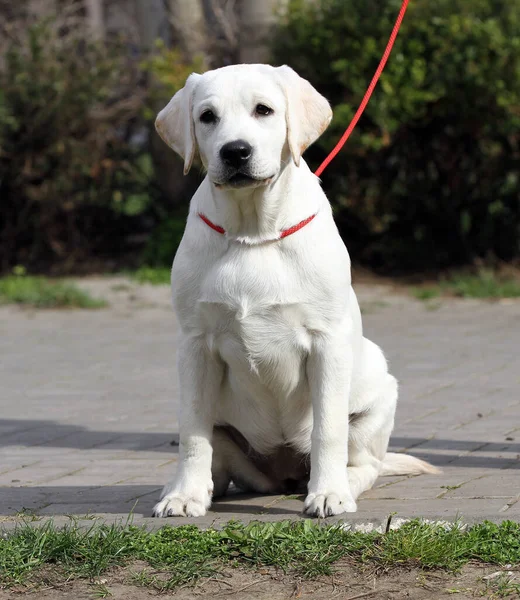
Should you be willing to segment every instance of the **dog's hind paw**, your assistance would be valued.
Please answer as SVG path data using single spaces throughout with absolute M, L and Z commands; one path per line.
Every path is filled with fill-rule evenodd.
M 310 516 L 317 517 L 325 517 L 337 515 L 346 512 L 356 512 L 357 506 L 355 501 L 350 493 L 345 494 L 330 492 L 331 493 L 315 494 L 309 493 L 304 504 L 304 513 Z

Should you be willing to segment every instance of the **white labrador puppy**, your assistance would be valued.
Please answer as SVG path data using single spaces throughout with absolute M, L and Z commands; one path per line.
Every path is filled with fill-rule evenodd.
M 184 173 L 188 172 L 197 151 L 208 174 L 192 199 L 185 233 L 173 264 L 172 281 L 174 304 L 180 325 L 179 370 L 181 396 L 179 466 L 173 481 L 165 487 L 154 516 L 204 516 L 214 495 L 224 495 L 231 481 L 241 489 L 263 493 L 281 492 L 308 484 L 304 512 L 320 517 L 355 511 L 358 494 L 371 487 L 379 475 L 433 473 L 437 469 L 414 457 L 386 452 L 393 425 L 397 394 L 397 380 L 390 375 L 381 349 L 363 336 L 358 302 L 351 286 L 350 258 L 333 220 L 330 204 L 301 155 L 329 125 L 332 113 L 327 100 L 288 66 L 236 65 L 192 76 L 157 117 L 156 127 L 163 140 L 184 158 Z

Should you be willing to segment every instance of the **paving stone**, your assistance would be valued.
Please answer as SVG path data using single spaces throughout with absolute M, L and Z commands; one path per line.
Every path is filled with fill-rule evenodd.
M 90 515 L 84 522 L 90 524 L 94 515 L 105 521 L 125 520 L 131 512 L 134 522 L 157 528 L 165 521 L 149 519 L 163 485 L 173 476 L 178 456 L 177 413 L 179 394 L 175 373 L 175 320 L 169 308 L 169 289 L 160 287 L 146 291 L 149 308 L 134 308 L 131 304 L 98 311 L 25 311 L 10 307 L 0 307 L 0 527 L 14 525 L 22 508 L 67 523 L 66 514 Z M 358 513 L 344 516 L 346 523 L 385 523 L 389 515 L 466 520 L 520 518 L 520 398 L 517 391 L 520 383 L 520 302 L 500 303 L 453 300 L 442 301 L 436 311 L 406 297 L 389 295 L 383 306 L 379 302 L 382 291 L 361 286 L 360 297 L 367 307 L 364 313 L 365 334 L 383 347 L 400 385 L 400 396 L 391 450 L 406 450 L 445 469 L 441 476 L 380 478 L 358 501 Z M 195 522 L 202 526 L 221 525 L 231 518 L 270 520 L 302 518 L 303 497 L 249 496 L 233 495 L 217 502 L 203 519 L 168 519 L 170 524 Z
M 453 489 L 447 491 L 445 498 L 484 498 L 488 497 L 501 498 L 511 498 L 516 496 L 519 490 L 518 485 L 518 476 L 512 469 L 500 470 L 494 474 L 490 474 L 475 478 Z
M 374 499 L 436 499 L 447 494 L 448 490 L 453 487 L 461 485 L 478 477 L 473 470 L 467 469 L 451 469 L 447 468 L 441 475 L 434 477 L 425 475 L 401 478 L 396 481 L 386 483 L 386 478 L 380 478 L 374 487 L 361 496 L 361 503 L 365 498 Z M 508 498 L 512 494 L 507 494 Z

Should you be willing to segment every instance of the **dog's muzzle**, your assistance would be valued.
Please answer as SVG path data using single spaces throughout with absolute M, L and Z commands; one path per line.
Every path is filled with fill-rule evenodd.
M 223 179 L 219 184 L 234 187 L 244 187 L 256 183 L 257 179 L 252 176 L 250 172 L 250 160 L 253 153 L 253 148 L 249 143 L 243 140 L 236 140 L 226 143 L 220 150 L 220 157 L 222 162 L 225 167 L 225 173 Z
M 266 178 L 260 178 L 252 174 L 252 168 L 251 159 L 254 153 L 253 147 L 248 142 L 239 139 L 225 144 L 220 148 L 219 155 L 223 168 L 217 180 L 213 179 L 213 183 L 218 187 L 237 188 L 255 187 L 267 184 L 271 181 L 274 175 Z

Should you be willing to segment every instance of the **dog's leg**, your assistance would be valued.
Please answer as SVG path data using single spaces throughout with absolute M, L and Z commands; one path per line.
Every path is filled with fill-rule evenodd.
M 279 488 L 276 483 L 259 470 L 236 443 L 230 437 L 225 430 L 219 427 L 215 427 L 213 437 L 213 456 L 212 471 L 214 486 L 214 497 L 225 495 L 231 480 L 242 490 L 268 494 L 276 492 Z
M 364 491 L 371 488 L 379 476 L 393 427 L 397 398 L 397 382 L 395 378 L 386 372 L 382 377 L 378 387 L 374 385 L 366 392 L 373 396 L 369 400 L 369 407 L 351 425 L 349 433 L 349 459 L 348 468 L 350 488 L 355 500 Z
M 341 330 L 334 335 L 317 341 L 317 346 L 309 357 L 307 365 L 307 374 L 309 382 L 313 409 L 313 427 L 311 439 L 311 470 L 307 496 L 303 509 L 307 514 L 321 517 L 356 511 L 356 503 L 351 493 L 347 474 L 349 415 L 348 403 L 351 383 L 352 361 L 349 331 Z
M 211 504 L 213 485 L 211 472 L 212 456 L 212 437 L 214 421 L 215 403 L 218 397 L 223 374 L 222 366 L 207 350 L 199 340 L 187 339 L 179 348 L 179 376 L 181 396 L 179 461 L 178 470 L 172 482 L 165 486 L 160 502 L 154 507 L 154 516 L 160 517 L 173 516 L 203 516 Z

